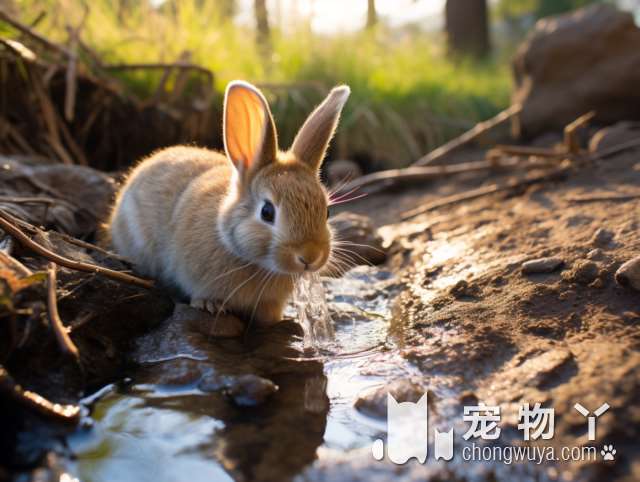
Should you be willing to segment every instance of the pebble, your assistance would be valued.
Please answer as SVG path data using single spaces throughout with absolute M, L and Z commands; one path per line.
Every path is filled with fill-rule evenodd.
M 603 252 L 600 248 L 596 248 L 592 250 L 587 254 L 587 258 L 593 260 L 601 260 L 603 256 Z
M 248 374 L 235 377 L 229 381 L 224 393 L 229 396 L 236 405 L 244 407 L 251 407 L 260 405 L 266 401 L 273 394 L 278 391 L 279 387 L 270 380 L 253 374 Z
M 543 258 L 539 258 L 522 263 L 522 272 L 525 274 L 550 273 L 556 270 L 562 266 L 564 262 L 561 258 L 553 257 L 547 257 Z
M 600 272 L 598 265 L 593 261 L 581 259 L 576 261 L 569 272 L 563 273 L 563 277 L 566 281 L 575 282 L 586 285 L 591 283 L 599 276 Z
M 603 247 L 609 245 L 613 241 L 614 237 L 613 232 L 603 228 L 598 228 L 593 235 L 591 239 L 591 244 L 596 246 Z
M 631 288 L 640 291 L 640 256 L 632 259 L 623 264 L 615 273 L 615 281 L 622 286 Z

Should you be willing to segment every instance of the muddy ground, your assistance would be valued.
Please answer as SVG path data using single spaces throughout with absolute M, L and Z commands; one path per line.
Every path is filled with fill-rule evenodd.
M 439 209 L 406 222 L 397 222 L 403 213 L 423 203 L 509 177 L 506 172 L 459 176 L 407 190 L 369 196 L 345 208 L 371 217 L 388 247 L 389 261 L 378 267 L 357 266 L 342 278 L 323 280 L 336 330 L 335 340 L 312 352 L 304 349 L 301 328 L 293 322 L 237 340 L 214 340 L 201 332 L 209 318 L 179 303 L 172 316 L 154 328 L 167 309 L 168 296 L 116 289 L 113 282 L 96 285 L 94 277 L 71 279 L 71 293 L 61 305 L 63 318 L 79 321 L 71 334 L 84 353 L 83 364 L 94 369 L 83 374 L 67 373 L 47 357 L 32 371 L 29 357 L 12 358 L 6 367 L 26 388 L 37 389 L 55 401 L 74 402 L 82 390 L 86 414 L 79 428 L 61 431 L 31 419 L 16 428 L 13 457 L 0 477 L 19 477 L 23 480 L 57 479 L 64 474 L 86 481 L 145 480 L 335 481 L 340 480 L 637 480 L 640 476 L 640 413 L 636 399 L 640 393 L 640 292 L 616 284 L 613 274 L 622 263 L 640 254 L 640 200 L 577 202 L 579 195 L 636 193 L 640 184 L 640 150 L 598 161 L 574 165 L 566 178 Z M 516 414 L 521 403 L 539 403 L 555 409 L 555 437 L 530 444 L 560 448 L 595 446 L 598 453 L 595 461 L 548 461 L 542 464 L 463 461 L 464 405 L 500 405 L 502 436 L 490 446 L 524 445 Z M 425 465 L 413 461 L 401 466 L 372 458 L 372 441 L 386 438 L 386 390 L 402 401 L 415 401 L 428 392 L 431 427 L 455 430 L 455 456 L 451 462 L 435 461 L 431 453 Z M 611 408 L 598 419 L 596 441 L 587 441 L 587 420 L 572 407 L 577 402 L 592 410 L 607 402 Z M 561 263 L 549 274 L 522 274 L 523 262 L 542 257 L 557 257 Z M 97 293 L 112 293 L 95 320 L 79 316 Z M 616 446 L 615 461 L 604 461 L 599 452 L 605 443 Z M 32 343 L 54 352 L 55 345 L 40 338 Z M 133 299 L 142 304 L 127 308 L 121 301 Z M 467 160 L 483 153 L 472 151 L 463 155 Z M 144 306 L 157 307 L 148 317 Z M 55 385 L 42 378 L 48 371 Z

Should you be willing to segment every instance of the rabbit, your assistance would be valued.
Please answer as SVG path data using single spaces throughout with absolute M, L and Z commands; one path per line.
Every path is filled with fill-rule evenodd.
M 223 127 L 224 153 L 188 146 L 176 146 L 163 149 L 143 160 L 132 170 L 118 194 L 107 226 L 112 245 L 117 252 L 133 261 L 137 271 L 178 287 L 189 297 L 191 306 L 217 314 L 230 314 L 234 319 L 266 326 L 280 322 L 298 275 L 321 270 L 330 258 L 333 233 L 328 222 L 329 195 L 320 180 L 319 170 L 343 108 L 350 94 L 349 86 L 336 86 L 307 119 L 297 134 L 290 149 L 284 152 L 279 150 L 275 124 L 265 97 L 255 86 L 243 81 L 233 81 L 227 86 L 224 101 Z

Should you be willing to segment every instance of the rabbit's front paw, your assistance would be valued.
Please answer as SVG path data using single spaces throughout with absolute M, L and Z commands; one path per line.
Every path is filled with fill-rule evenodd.
M 201 298 L 193 298 L 191 301 L 190 306 L 194 308 L 209 312 L 214 315 L 221 315 L 226 313 L 222 308 L 221 303 L 216 300 Z

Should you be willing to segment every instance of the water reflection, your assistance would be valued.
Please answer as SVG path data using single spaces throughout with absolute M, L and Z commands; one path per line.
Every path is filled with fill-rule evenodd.
M 179 336 L 182 320 L 174 320 L 142 342 L 136 358 L 144 364 L 131 374 L 134 383 L 114 390 L 95 405 L 92 415 L 96 422 L 93 428 L 70 438 L 70 446 L 79 455 L 75 473 L 84 481 L 150 481 L 157 482 L 183 480 L 191 482 L 236 480 L 259 481 L 286 481 L 315 459 L 316 449 L 322 444 L 329 405 L 322 362 L 315 360 L 301 360 L 299 330 L 291 325 L 253 335 L 247 340 L 216 342 L 198 334 L 186 332 Z M 224 392 L 239 376 L 247 374 L 258 375 L 274 382 L 279 388 L 266 403 L 253 407 L 237 407 Z M 169 357 L 172 347 L 189 356 Z M 168 361 L 147 363 L 151 359 Z
M 181 310 L 156 331 L 138 340 L 134 356 L 137 368 L 129 373 L 132 381 L 101 395 L 93 406 L 94 426 L 69 438 L 71 448 L 78 456 L 73 474 L 85 482 L 140 481 L 160 482 L 187 481 L 287 481 L 304 472 L 328 449 L 344 452 L 368 447 L 381 430 L 380 424 L 366 419 L 355 411 L 354 401 L 363 390 L 383 384 L 388 377 L 403 376 L 405 362 L 387 350 L 388 304 L 395 294 L 391 275 L 371 268 L 353 269 L 345 278 L 329 280 L 327 288 L 336 330 L 336 339 L 313 356 L 304 349 L 302 330 L 298 324 L 285 323 L 264 332 L 255 332 L 243 340 L 215 340 L 194 330 L 190 310 Z M 275 383 L 279 389 L 264 402 L 252 407 L 238 406 L 232 402 L 229 388 L 248 375 Z M 242 399 L 260 398 L 260 394 L 250 391 L 261 383 L 256 383 Z

